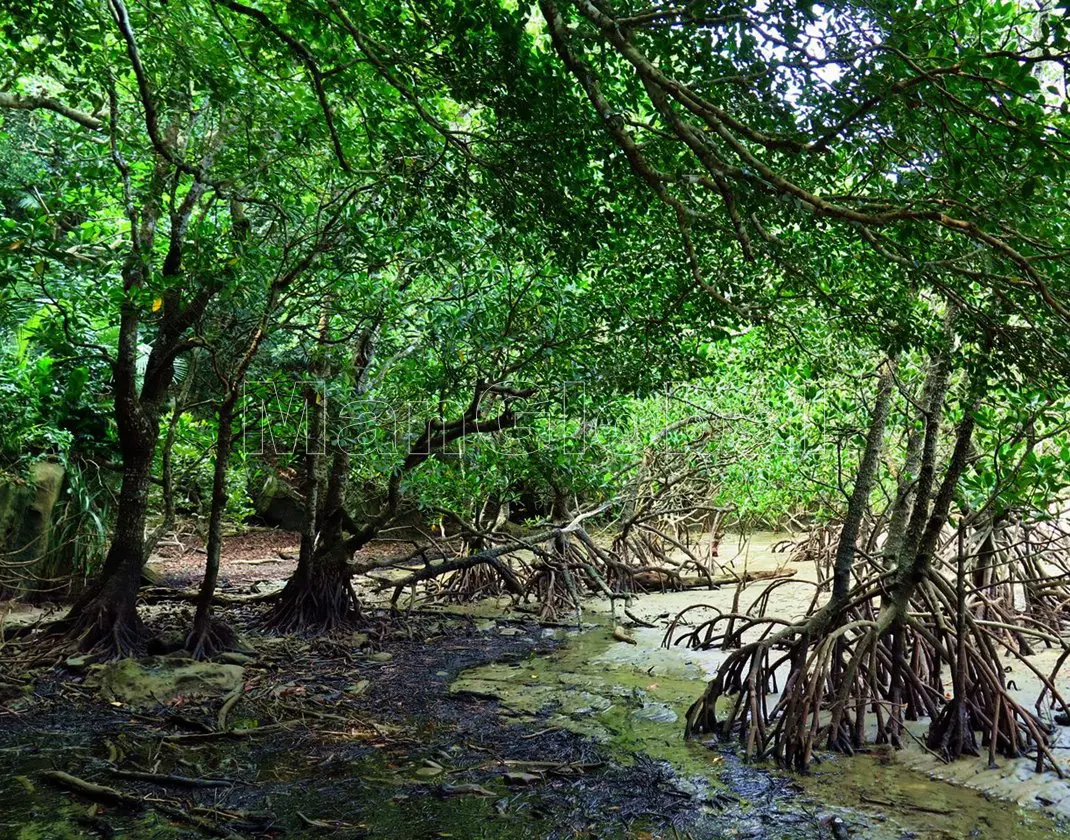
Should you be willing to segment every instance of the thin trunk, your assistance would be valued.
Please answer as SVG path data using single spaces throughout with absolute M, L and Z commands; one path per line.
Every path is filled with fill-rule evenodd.
M 905 456 L 902 469 L 897 480 L 896 496 L 893 501 L 891 514 L 888 521 L 887 535 L 882 551 L 882 556 L 886 558 L 896 558 L 901 550 L 914 497 L 917 477 L 921 461 L 923 435 L 920 427 L 915 424 L 908 434 Z
M 233 646 L 235 640 L 233 632 L 221 625 L 212 625 L 211 610 L 219 570 L 223 537 L 223 521 L 228 499 L 227 474 L 233 443 L 233 414 L 237 394 L 232 391 L 223 401 L 219 409 L 210 515 L 206 548 L 206 566 L 198 596 L 192 634 L 185 645 L 198 659 Z
M 890 539 L 894 538 L 891 551 L 886 543 L 884 559 L 887 568 L 900 570 L 916 558 L 924 522 L 929 513 L 929 504 L 935 479 L 937 446 L 944 403 L 950 376 L 946 359 L 941 356 L 933 360 L 925 385 L 924 422 L 918 461 L 918 475 L 912 491 L 902 502 L 904 510 L 897 512 L 900 518 L 893 533 L 890 524 Z M 889 690 L 890 706 L 889 739 L 893 745 L 900 746 L 902 732 L 903 700 L 905 690 L 903 669 L 906 646 L 906 629 L 901 619 L 914 587 L 901 591 L 897 586 L 891 595 L 885 599 L 884 609 L 891 610 L 896 616 L 890 631 L 892 635 L 892 661 Z M 914 717 L 914 709 L 907 707 L 907 717 Z
M 947 386 L 947 378 L 943 363 L 939 358 L 933 358 L 927 375 L 921 396 L 922 424 L 912 423 L 908 436 L 904 461 L 897 483 L 897 489 L 887 530 L 887 536 L 882 553 L 888 568 L 893 568 L 903 547 L 909 520 L 916 494 L 922 463 L 926 426 L 925 421 L 933 410 L 941 410 L 937 401 L 942 402 Z
M 904 563 L 909 564 L 918 551 L 929 514 L 936 477 L 937 453 L 943 409 L 949 381 L 949 372 L 946 360 L 941 358 L 934 361 L 934 368 L 930 375 L 933 379 L 932 397 L 926 411 L 921 458 L 912 508 L 896 556 L 888 555 L 890 567 L 900 568 Z
M 299 567 L 311 560 L 316 546 L 318 531 L 320 508 L 320 455 L 318 451 L 320 444 L 319 428 L 323 418 L 321 401 L 317 399 L 318 393 L 313 385 L 306 398 L 310 428 L 306 441 L 306 451 L 303 458 L 304 474 L 304 516 L 302 526 L 299 559 Z
M 946 469 L 944 477 L 933 503 L 932 509 L 912 557 L 906 555 L 900 560 L 897 588 L 893 600 L 904 609 L 915 588 L 930 572 L 932 559 L 936 550 L 942 530 L 949 518 L 950 508 L 959 480 L 969 461 L 977 402 L 971 402 L 959 424 L 954 448 Z
M 876 478 L 894 384 L 894 360 L 888 359 L 878 382 L 876 401 L 872 413 L 864 451 L 860 463 L 844 521 L 835 558 L 832 598 L 833 603 L 840 604 L 846 601 L 850 590 L 855 552 L 862 521 L 869 506 L 869 499 Z
M 369 529 L 362 540 L 345 539 L 345 528 L 355 528 L 345 508 L 345 496 L 351 462 L 349 453 L 340 446 L 332 446 L 331 460 L 322 497 L 320 493 L 319 464 L 321 459 L 317 453 L 324 443 L 319 441 L 318 430 L 324 419 L 324 406 L 319 404 L 310 413 L 316 426 L 316 444 L 306 459 L 306 521 L 297 568 L 284 589 L 278 606 L 267 619 L 267 626 L 275 630 L 322 632 L 338 627 L 359 604 L 350 581 L 349 560 L 353 553 L 373 538 L 379 528 Z M 355 345 L 349 362 L 354 394 L 360 398 L 369 388 L 367 375 L 374 357 L 378 327 L 371 327 L 362 332 Z M 326 336 L 326 313 L 320 322 L 321 336 Z M 326 378 L 327 370 L 320 366 L 319 373 Z
M 352 555 L 373 540 L 380 530 L 396 517 L 402 499 L 401 484 L 404 477 L 430 457 L 433 451 L 467 435 L 485 434 L 513 427 L 517 417 L 508 405 L 498 417 L 479 420 L 480 399 L 487 391 L 479 384 L 470 406 L 460 418 L 444 424 L 431 420 L 402 463 L 393 470 L 388 483 L 385 501 L 378 512 L 358 527 L 341 507 L 330 516 L 351 535 L 335 543 L 320 539 L 306 559 L 303 554 L 297 568 L 284 589 L 278 604 L 265 623 L 269 628 L 285 631 L 322 631 L 338 626 L 348 615 L 350 608 L 358 606 L 350 581 L 348 560 Z M 530 396 L 527 391 L 518 396 Z
M 325 419 L 325 407 L 323 399 L 315 381 L 306 392 L 306 402 L 309 427 L 306 439 L 304 461 L 304 487 L 305 501 L 304 520 L 302 528 L 299 561 L 299 567 L 310 564 L 316 548 L 320 518 L 320 450 L 323 443 L 320 432 Z M 328 300 L 323 306 L 318 324 L 318 342 L 311 368 L 312 373 L 321 383 L 326 379 L 327 369 L 323 356 L 328 335 L 330 315 Z
M 175 399 L 161 451 L 161 496 L 163 507 L 161 522 L 148 538 L 145 550 L 146 556 L 150 555 L 162 537 L 174 528 L 175 518 L 174 487 L 173 452 L 179 423 L 186 410 L 186 405 L 196 373 L 196 355 L 193 355 L 180 391 Z

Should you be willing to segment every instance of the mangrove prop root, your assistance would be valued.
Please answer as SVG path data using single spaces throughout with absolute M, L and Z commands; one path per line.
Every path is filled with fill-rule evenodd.
M 806 772 L 816 749 L 823 748 L 850 754 L 869 740 L 900 746 L 906 713 L 927 714 L 932 721 L 926 743 L 946 760 L 979 753 L 978 732 L 985 747 L 995 738 L 993 750 L 1011 759 L 1035 750 L 1038 769 L 1049 767 L 1062 774 L 1050 752 L 1050 731 L 1038 716 L 1019 705 L 1008 691 L 998 649 L 999 637 L 977 621 L 961 622 L 961 638 L 957 638 L 955 624 L 942 618 L 953 613 L 954 589 L 934 576 L 919 587 L 918 601 L 928 608 L 914 613 L 882 602 L 883 587 L 862 582 L 842 606 L 821 608 L 802 623 L 786 626 L 770 618 L 720 614 L 686 634 L 691 645 L 703 647 L 749 639 L 730 652 L 703 694 L 687 713 L 687 735 L 707 733 L 742 739 L 748 757 L 771 757 L 784 766 Z M 942 667 L 958 675 L 959 691 L 945 695 L 940 676 Z M 731 620 L 738 622 L 731 634 L 719 630 Z M 784 687 L 775 702 L 770 700 L 778 682 Z
M 265 628 L 281 633 L 316 635 L 330 632 L 344 625 L 351 615 L 359 616 L 360 605 L 350 581 L 348 569 L 344 563 L 318 564 L 309 569 L 307 573 L 298 572 L 293 575 L 286 585 L 277 603 L 265 620 Z
M 56 625 L 54 629 L 62 636 L 61 645 L 72 646 L 83 652 L 92 652 L 102 659 L 118 659 L 134 655 L 140 651 L 146 638 L 146 631 L 133 605 L 128 608 L 102 594 L 91 599 Z
M 481 598 L 496 597 L 503 595 L 506 590 L 505 584 L 501 576 L 490 563 L 481 563 L 460 570 L 449 579 L 443 590 L 443 594 L 446 600 L 461 602 L 473 601 Z

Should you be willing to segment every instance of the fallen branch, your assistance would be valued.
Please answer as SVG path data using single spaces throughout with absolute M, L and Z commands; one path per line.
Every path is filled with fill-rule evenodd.
M 169 601 L 176 601 L 196 603 L 199 594 L 197 589 L 173 589 L 166 587 L 145 587 L 139 593 L 139 598 L 146 603 L 151 604 Z M 213 597 L 213 604 L 220 605 L 237 605 L 266 602 L 277 599 L 281 595 L 282 589 L 264 593 L 256 593 L 248 595 L 232 595 L 216 592 Z
M 783 567 L 772 570 L 762 570 L 738 574 L 732 573 L 706 577 L 702 576 L 688 577 L 671 575 L 660 570 L 647 570 L 636 573 L 634 577 L 635 582 L 644 586 L 670 586 L 681 589 L 702 589 L 728 585 L 786 578 L 796 576 L 796 568 Z
M 158 774 L 149 772 L 114 769 L 110 772 L 118 778 L 148 782 L 164 786 L 174 786 L 196 788 L 226 788 L 238 783 L 234 780 L 226 779 L 203 779 L 170 774 Z
M 141 810 L 150 807 L 172 819 L 190 825 L 207 834 L 232 840 L 240 840 L 241 836 L 225 828 L 194 815 L 184 808 L 155 799 L 144 799 L 114 788 L 97 784 L 61 771 L 44 771 L 41 776 L 45 781 L 89 800 L 109 805 Z

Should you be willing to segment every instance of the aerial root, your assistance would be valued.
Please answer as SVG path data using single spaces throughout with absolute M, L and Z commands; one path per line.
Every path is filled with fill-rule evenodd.
M 485 598 L 498 597 L 507 592 L 503 578 L 491 564 L 478 564 L 459 570 L 446 582 L 441 591 L 441 595 L 445 600 L 455 602 L 467 602 Z
M 266 628 L 282 634 L 317 635 L 328 633 L 342 627 L 352 617 L 360 617 L 360 604 L 351 583 L 348 568 L 345 563 L 325 563 L 317 565 L 306 573 L 296 573 L 287 584 L 277 604 L 267 617 L 264 624 Z
M 143 649 L 146 635 L 145 627 L 138 616 L 134 603 L 127 607 L 105 594 L 98 594 L 89 600 L 78 610 L 56 624 L 46 640 L 57 651 L 71 649 L 94 654 L 101 660 L 118 659 L 135 655 Z M 62 634 L 57 646 L 56 634 Z
M 545 558 L 536 568 L 528 587 L 528 592 L 534 592 L 540 607 L 539 617 L 545 620 L 553 620 L 566 613 L 573 612 L 578 613 L 581 608 L 581 598 L 576 586 L 573 570 L 566 561 Z
M 1050 729 L 1038 716 L 1017 702 L 1008 689 L 998 650 L 1000 639 L 989 627 L 968 618 L 962 625 L 962 639 L 946 620 L 955 592 L 947 581 L 934 575 L 919 588 L 917 600 L 926 607 L 915 613 L 881 602 L 882 587 L 860 585 L 841 608 L 824 607 L 804 622 L 787 626 L 772 619 L 722 613 L 683 635 L 693 647 L 744 643 L 732 649 L 701 697 L 689 709 L 686 722 L 689 737 L 704 733 L 740 738 L 749 757 L 772 757 L 781 765 L 806 772 L 817 748 L 849 754 L 872 743 L 902 746 L 908 721 L 926 715 L 932 720 L 925 743 L 947 762 L 964 755 L 979 755 L 981 746 L 1009 758 L 1035 753 L 1038 769 L 1049 767 L 1062 774 L 1050 751 Z M 1037 673 L 1058 704 L 1064 703 L 1049 676 Z M 946 694 L 940 673 L 945 669 L 955 676 L 955 687 Z M 779 682 L 784 687 L 773 703 Z

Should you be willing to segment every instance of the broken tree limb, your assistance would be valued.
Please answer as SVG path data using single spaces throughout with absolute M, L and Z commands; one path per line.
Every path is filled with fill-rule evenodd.
M 118 778 L 147 782 L 164 786 L 173 786 L 193 788 L 227 788 L 232 786 L 237 782 L 227 779 L 197 778 L 171 774 L 160 774 L 148 772 L 115 769 L 110 772 Z
M 396 603 L 404 589 L 419 582 L 432 579 L 441 575 L 473 567 L 482 564 L 488 564 L 500 575 L 509 591 L 518 596 L 523 596 L 524 589 L 514 572 L 499 558 L 523 548 L 515 545 L 506 545 L 474 554 L 430 564 L 424 568 L 415 571 L 400 580 L 386 583 L 385 588 L 393 585 L 394 591 L 391 600 L 392 605 Z
M 634 574 L 634 581 L 643 586 L 658 587 L 662 586 L 681 589 L 697 589 L 712 588 L 720 586 L 792 577 L 797 573 L 795 568 L 786 567 L 777 569 L 748 572 L 740 574 L 731 573 L 713 576 L 677 576 L 661 570 L 645 570 Z
M 218 713 L 217 720 L 217 731 L 226 732 L 226 724 L 229 713 L 240 699 L 243 691 L 244 686 L 239 684 L 225 699 Z

